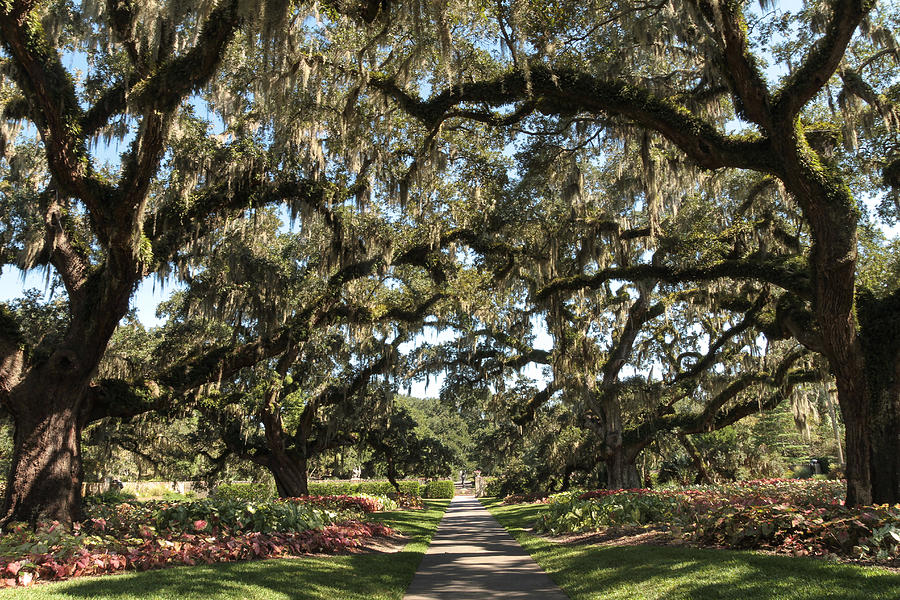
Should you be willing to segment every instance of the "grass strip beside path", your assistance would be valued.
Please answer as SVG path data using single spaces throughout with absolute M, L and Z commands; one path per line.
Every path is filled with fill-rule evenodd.
M 336 600 L 401 599 L 413 576 L 450 500 L 426 501 L 426 510 L 394 511 L 372 515 L 375 519 L 408 536 L 409 542 L 401 551 L 394 553 L 370 553 L 333 556 L 317 556 L 184 567 L 108 576 L 76 578 L 68 581 L 0 591 L 0 599 L 33 600 L 111 599 L 120 600 L 179 600 L 184 599 L 261 600 L 308 599 Z
M 599 599 L 612 600 L 690 599 L 695 600 L 809 600 L 827 598 L 831 600 L 897 600 L 900 596 L 900 574 L 884 569 L 851 565 L 816 559 L 769 555 L 751 552 L 660 546 L 607 546 L 596 544 L 561 544 L 552 542 L 528 532 L 546 504 L 503 505 L 499 499 L 481 499 L 486 507 L 522 546 L 573 600 Z

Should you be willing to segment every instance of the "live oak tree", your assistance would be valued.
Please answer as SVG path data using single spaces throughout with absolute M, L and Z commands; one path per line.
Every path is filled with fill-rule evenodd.
M 81 491 L 80 433 L 94 412 L 104 412 L 104 387 L 93 384 L 93 376 L 116 325 L 126 312 L 134 287 L 152 268 L 153 261 L 166 261 L 172 247 L 191 236 L 180 223 L 162 224 L 155 232 L 145 227 L 152 179 L 160 167 L 173 120 L 187 98 L 210 80 L 242 20 L 237 2 L 224 2 L 204 14 L 163 12 L 140 15 L 136 6 L 110 3 L 108 13 L 100 17 L 67 14 L 68 6 L 11 1 L 0 8 L 4 79 L 3 119 L 29 123 L 38 133 L 46 170 L 14 189 L 23 230 L 17 232 L 22 267 L 51 267 L 65 285 L 70 319 L 65 332 L 53 347 L 28 348 L 15 318 L 4 312 L 2 347 L 2 399 L 15 420 L 15 451 L 7 487 L 3 519 L 33 521 L 40 516 L 69 522 L 78 514 Z M 120 171 L 112 178 L 90 153 L 91 142 L 104 135 L 120 137 L 126 122 L 133 127 L 131 140 L 123 155 Z M 75 52 L 89 52 L 96 44 L 97 73 L 109 73 L 107 78 L 78 81 L 64 65 L 63 48 L 56 40 L 74 30 L 82 34 L 81 39 L 69 39 Z M 198 222 L 222 205 L 212 204 L 187 217 Z M 89 33 L 98 25 L 108 46 Z M 183 19 L 191 19 L 193 27 L 185 28 Z M 17 258 L 7 253 L 6 265 Z M 169 236 L 168 249 L 160 240 Z
M 883 213 L 891 213 L 890 198 L 896 198 L 897 82 L 896 9 L 890 5 L 860 0 L 809 1 L 798 14 L 755 13 L 748 2 L 691 0 L 683 2 L 638 3 L 502 2 L 486 5 L 475 21 L 459 18 L 460 47 L 468 50 L 476 33 L 497 53 L 476 58 L 461 49 L 443 85 L 432 85 L 428 99 L 389 72 L 371 82 L 423 123 L 436 129 L 468 118 L 506 128 L 517 123 L 525 134 L 558 134 L 635 143 L 647 139 L 652 150 L 643 181 L 653 229 L 684 197 L 668 178 L 685 164 L 690 171 L 735 169 L 752 174 L 785 191 L 779 202 L 797 208 L 803 228 L 793 231 L 800 245 L 799 259 L 789 264 L 772 264 L 764 253 L 722 259 L 680 279 L 684 282 L 715 277 L 770 283 L 786 292 L 775 327 L 826 358 L 836 383 L 847 439 L 848 503 L 900 501 L 900 359 L 896 333 L 898 292 L 874 295 L 857 286 L 858 228 L 864 194 L 887 191 Z M 600 279 L 638 280 L 671 271 L 671 266 L 644 261 L 632 267 L 554 281 L 547 289 L 588 289 Z M 692 184 L 679 189 L 691 194 Z
M 70 522 L 79 516 L 82 475 L 80 437 L 85 425 L 99 418 L 143 411 L 179 396 L 223 372 L 230 373 L 284 351 L 290 334 L 277 332 L 239 348 L 214 349 L 162 383 L 96 379 L 97 367 L 138 283 L 149 274 L 190 276 L 190 258 L 208 250 L 202 239 L 212 226 L 237 219 L 248 207 L 279 203 L 306 219 L 331 219 L 335 242 L 322 251 L 337 265 L 341 260 L 345 242 L 331 208 L 366 193 L 354 179 L 330 182 L 321 170 L 323 144 L 313 107 L 349 93 L 324 69 L 316 69 L 301 60 L 313 46 L 334 65 L 356 38 L 328 44 L 305 17 L 316 18 L 317 7 L 278 2 L 227 0 L 216 2 L 34 2 L 22 0 L 0 6 L 3 198 L 3 265 L 50 269 L 65 287 L 68 313 L 67 327 L 58 341 L 32 347 L 13 314 L 4 309 L 0 336 L 0 398 L 15 422 L 15 446 L 2 519 L 32 521 L 43 518 Z M 380 3 L 326 6 L 333 22 L 350 26 L 350 18 L 371 23 L 379 13 Z M 265 99 L 277 105 L 283 94 L 293 94 L 291 105 L 270 115 L 290 125 L 272 129 Z M 276 61 L 275 47 L 297 50 L 291 65 Z M 346 273 L 336 275 L 335 290 Z M 246 110 L 252 98 L 256 112 Z
M 372 452 L 369 460 L 363 465 L 363 473 L 378 474 L 384 473 L 399 494 L 400 490 L 398 479 L 411 476 L 430 477 L 446 477 L 450 475 L 454 457 L 452 450 L 443 440 L 427 432 L 413 416 L 407 406 L 397 398 L 392 407 L 378 418 L 374 427 L 369 428 L 361 441 Z

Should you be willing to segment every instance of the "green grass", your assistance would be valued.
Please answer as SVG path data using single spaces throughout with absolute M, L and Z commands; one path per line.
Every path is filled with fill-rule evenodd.
M 396 511 L 377 515 L 379 520 L 409 536 L 409 542 L 401 552 L 389 554 L 362 554 L 228 563 L 76 579 L 22 589 L 0 590 L 0 598 L 13 598 L 25 600 L 90 599 L 143 600 L 220 599 L 249 600 L 316 599 L 328 600 L 345 599 L 401 599 L 450 500 L 426 501 L 426 511 Z
M 854 566 L 816 559 L 766 555 L 751 552 L 669 547 L 637 546 L 619 547 L 590 544 L 557 544 L 527 532 L 545 506 L 528 504 L 505 506 L 495 499 L 482 499 L 489 510 L 573 600 L 601 598 L 608 600 L 667 599 L 801 600 L 806 599 L 853 600 L 897 600 L 900 596 L 900 574 L 877 568 Z

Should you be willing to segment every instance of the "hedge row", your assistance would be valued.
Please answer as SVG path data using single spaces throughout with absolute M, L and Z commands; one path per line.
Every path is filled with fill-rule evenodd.
M 345 495 L 360 494 L 385 495 L 396 493 L 396 490 L 389 481 L 360 481 L 356 482 L 344 481 L 324 481 L 308 483 L 310 495 Z M 400 492 L 407 495 L 422 496 L 422 484 L 418 481 L 399 481 Z
M 423 486 L 421 495 L 426 498 L 436 499 L 441 498 L 453 498 L 455 494 L 454 483 L 449 480 L 437 480 L 435 481 L 430 481 Z
M 378 496 L 387 496 L 397 493 L 391 482 L 385 481 L 324 481 L 309 483 L 309 494 L 313 496 L 333 496 L 363 494 Z M 272 489 L 265 484 L 251 483 L 220 484 L 213 493 L 215 500 L 235 500 L 249 502 L 257 502 L 271 499 L 274 494 Z M 452 498 L 454 494 L 454 486 L 452 481 L 448 480 L 431 481 L 424 484 L 414 480 L 398 482 L 402 495 L 430 498 Z

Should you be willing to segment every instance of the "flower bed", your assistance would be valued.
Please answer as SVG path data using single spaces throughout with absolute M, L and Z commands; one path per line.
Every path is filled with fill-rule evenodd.
M 823 555 L 830 554 L 888 562 L 900 560 L 900 505 L 890 506 L 845 507 L 842 503 L 843 487 L 839 482 L 826 481 L 771 479 L 716 486 L 687 488 L 676 490 L 600 490 L 579 494 L 571 493 L 552 496 L 548 507 L 535 526 L 540 531 L 555 534 L 580 532 L 612 527 L 665 527 L 682 539 L 701 544 L 740 548 L 763 548 L 800 555 Z
M 28 549 L 15 559 L 0 558 L 0 587 L 28 586 L 38 580 L 51 581 L 86 575 L 96 575 L 127 570 L 145 570 L 180 565 L 189 565 L 280 557 L 310 553 L 337 553 L 351 550 L 360 546 L 362 540 L 375 536 L 392 534 L 391 529 L 379 523 L 346 522 L 326 526 L 322 529 L 298 532 L 246 533 L 235 535 L 213 536 L 186 533 L 119 541 L 115 539 L 66 533 L 57 523 L 37 532 L 15 531 L 7 536 L 18 537 Z
M 16 527 L 0 536 L 0 587 L 28 585 L 37 580 L 52 580 L 82 575 L 107 573 L 129 569 L 148 569 L 180 564 L 193 564 L 275 557 L 314 552 L 342 552 L 358 547 L 361 541 L 371 536 L 391 534 L 390 529 L 380 524 L 360 522 L 365 514 L 397 506 L 387 498 L 343 496 L 316 496 L 263 502 L 215 501 L 170 502 L 162 501 L 85 504 L 86 519 L 69 530 L 56 523 L 42 526 L 35 531 L 23 526 Z

